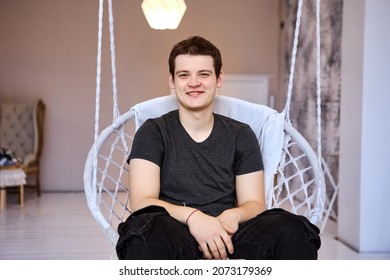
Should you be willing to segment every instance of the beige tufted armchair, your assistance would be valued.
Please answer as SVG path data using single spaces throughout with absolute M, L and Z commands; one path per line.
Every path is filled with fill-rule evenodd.
M 14 156 L 21 159 L 23 168 L 28 177 L 28 182 L 33 182 L 32 185 L 36 187 L 37 195 L 41 196 L 40 179 L 40 159 L 42 151 L 43 141 L 43 125 L 46 107 L 42 100 L 38 99 L 31 103 L 15 103 L 5 102 L 0 104 L 0 146 L 11 150 Z

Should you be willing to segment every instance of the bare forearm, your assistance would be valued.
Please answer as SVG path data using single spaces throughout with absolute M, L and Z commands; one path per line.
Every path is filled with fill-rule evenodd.
M 191 213 L 195 210 L 197 209 L 189 207 L 175 205 L 156 198 L 145 198 L 141 200 L 136 202 L 131 202 L 132 208 L 131 206 L 132 211 L 135 211 L 148 206 L 153 205 L 164 207 L 172 217 L 181 222 L 185 224 L 187 219 Z
M 240 224 L 249 220 L 253 218 L 262 212 L 265 211 L 265 206 L 258 202 L 254 201 L 249 201 L 235 208 L 228 210 L 232 213 L 229 214 L 235 215 L 239 224 Z

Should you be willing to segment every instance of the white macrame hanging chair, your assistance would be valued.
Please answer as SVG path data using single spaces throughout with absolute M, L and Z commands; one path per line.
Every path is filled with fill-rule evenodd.
M 320 226 L 324 209 L 325 193 L 325 185 L 323 172 L 321 167 L 320 120 L 319 46 L 319 0 L 317 2 L 317 102 L 318 150 L 316 154 L 309 143 L 305 139 L 290 123 L 289 112 L 299 31 L 300 19 L 302 11 L 302 0 L 298 4 L 296 25 L 293 48 L 286 106 L 280 113 L 266 106 L 245 101 L 230 97 L 216 96 L 214 109 L 216 113 L 228 116 L 249 124 L 257 136 L 260 145 L 264 164 L 267 209 L 278 207 L 285 209 L 293 213 L 306 216 L 312 223 Z M 96 97 L 95 132 L 94 144 L 90 150 L 85 164 L 84 177 L 84 187 L 88 206 L 93 216 L 114 248 L 118 239 L 117 226 L 131 214 L 129 199 L 131 188 L 128 183 L 129 171 L 127 161 L 135 132 L 146 119 L 160 116 L 165 113 L 178 108 L 176 97 L 168 94 L 136 105 L 123 115 L 119 114 L 117 102 L 114 31 L 112 8 L 112 0 L 108 0 L 112 77 L 113 81 L 114 117 L 113 123 L 99 133 L 101 50 L 103 11 L 103 4 L 104 0 L 100 0 L 99 7 L 98 42 Z

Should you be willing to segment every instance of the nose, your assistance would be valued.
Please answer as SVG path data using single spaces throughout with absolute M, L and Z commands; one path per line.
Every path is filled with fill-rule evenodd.
M 199 86 L 200 83 L 197 75 L 193 75 L 192 77 L 191 75 L 188 85 L 192 87 L 196 87 Z

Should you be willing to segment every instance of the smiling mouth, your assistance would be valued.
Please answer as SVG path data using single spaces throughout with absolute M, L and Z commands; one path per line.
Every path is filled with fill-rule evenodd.
M 197 96 L 203 93 L 202 91 L 191 91 L 186 93 L 188 94 L 186 95 L 193 96 Z

